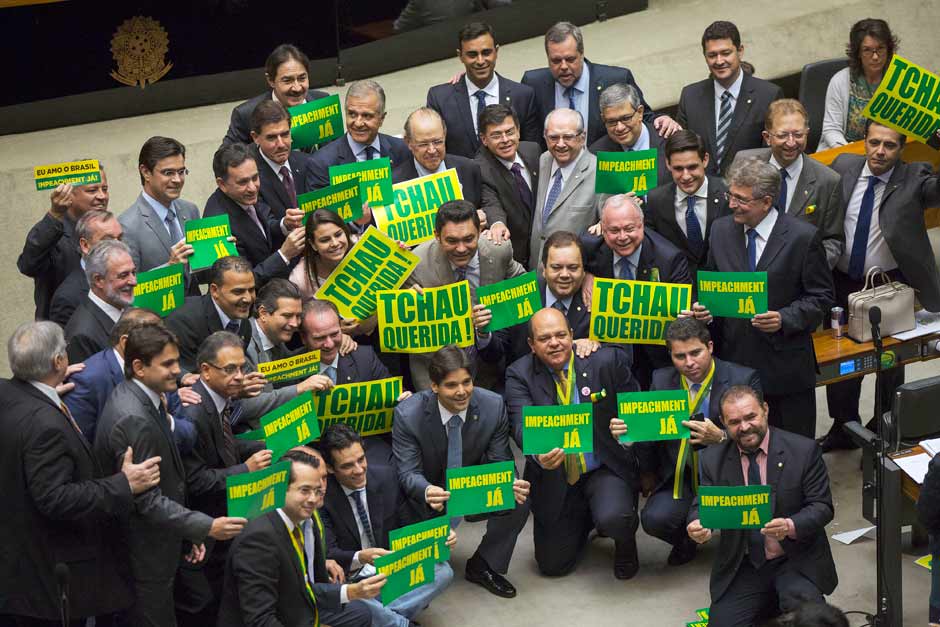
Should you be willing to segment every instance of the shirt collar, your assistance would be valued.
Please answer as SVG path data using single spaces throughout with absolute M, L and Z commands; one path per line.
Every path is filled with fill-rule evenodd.
M 112 348 L 112 351 L 118 364 L 121 371 L 123 374 L 125 363 L 123 356 L 116 349 Z
M 256 318 L 251 318 L 251 323 L 257 331 L 257 334 L 260 339 L 262 351 L 265 352 L 271 350 L 275 345 L 266 334 Z
M 477 251 L 466 266 L 465 266 L 468 273 L 479 269 L 480 262 L 479 261 L 479 251 Z M 457 266 L 448 260 L 452 271 L 456 271 Z
M 437 169 L 432 172 L 423 167 L 416 159 L 413 159 L 416 169 L 420 177 L 426 176 L 437 173 L 444 172 L 447 168 L 443 158 Z
M 861 173 L 861 178 L 866 178 L 870 176 L 875 176 L 884 184 L 888 183 L 893 173 L 894 167 L 882 174 L 877 176 L 873 174 L 869 168 L 868 164 L 866 160 Z
M 89 290 L 88 295 L 89 299 L 105 313 L 112 321 L 117 322 L 121 315 L 121 311 L 100 298 L 91 290 Z
M 803 168 L 803 155 L 801 154 L 788 166 L 784 168 L 787 172 L 789 181 L 793 182 L 797 181 Z M 770 165 L 774 166 L 779 171 L 782 167 L 772 154 L 771 155 L 769 161 Z
M 514 164 L 519 163 L 525 170 L 525 165 L 517 151 L 515 157 L 513 161 L 509 161 L 505 160 L 500 157 L 493 155 L 508 170 L 511 170 Z
M 475 84 L 470 81 L 469 77 L 465 75 L 464 80 L 470 96 L 474 98 L 477 91 L 484 91 L 487 95 L 498 99 L 498 78 L 496 73 L 494 72 L 490 82 L 484 88 L 478 88 Z
M 587 63 L 582 62 L 582 72 L 580 78 L 571 86 L 582 94 L 587 94 L 589 90 L 589 68 Z M 563 92 L 565 91 L 566 87 L 561 87 Z
M 641 132 L 635 143 L 631 147 L 622 146 L 623 151 L 635 151 L 646 150 L 650 148 L 650 139 L 649 132 L 645 124 L 641 123 Z
M 771 209 L 762 221 L 754 228 L 762 239 L 767 242 L 777 220 L 777 216 L 778 216 L 776 208 L 771 207 Z
M 289 155 L 287 160 L 282 164 L 278 164 L 269 158 L 259 147 L 258 152 L 262 158 L 274 172 L 276 175 L 280 176 L 280 169 L 285 166 L 288 166 L 289 160 Z
M 638 266 L 642 250 L 642 242 L 634 252 L 626 257 L 629 261 L 632 267 L 635 277 Z M 621 259 L 625 258 L 623 257 L 614 252 L 615 264 Z
M 768 424 L 767 430 L 764 437 L 761 442 L 758 448 L 765 456 L 769 456 L 769 441 L 771 428 Z M 738 445 L 738 450 L 741 456 L 745 456 L 746 454 Z
M 142 382 L 136 378 L 132 378 L 132 381 L 136 384 L 143 390 L 154 406 L 155 409 L 159 409 L 161 402 L 160 396 Z
M 213 305 L 216 311 L 219 316 L 223 330 L 227 327 L 228 324 L 231 320 L 219 306 L 214 299 L 210 296 Z
M 351 497 L 353 493 L 360 491 L 360 490 L 364 492 L 367 486 L 363 486 L 363 488 L 357 489 L 352 489 L 347 487 L 340 484 L 340 486 L 344 493 L 347 497 Z M 364 505 L 368 505 L 365 502 Z
M 441 418 L 442 423 L 445 427 L 453 415 L 458 415 L 463 423 L 466 423 L 467 409 L 461 411 L 455 414 L 446 408 L 438 401 L 438 406 Z
M 276 510 L 278 514 L 288 529 L 289 533 L 293 533 L 294 529 L 296 526 L 287 515 L 282 508 L 277 508 Z
M 573 299 L 573 294 L 560 300 L 553 292 L 548 284 L 546 284 L 545 299 L 545 307 L 549 308 L 553 306 L 555 302 L 560 302 L 564 305 L 566 309 L 570 309 L 571 303 Z
M 582 146 L 581 152 L 566 165 L 561 167 L 553 157 L 551 176 L 553 178 L 556 172 L 560 169 L 562 173 L 562 178 L 563 182 L 567 182 L 574 168 L 577 164 L 582 156 L 583 151 L 587 149 Z
M 367 146 L 356 141 L 347 133 L 346 135 L 347 141 L 353 153 L 357 158 L 366 150 Z M 380 138 L 378 134 L 370 145 L 376 150 L 376 154 L 381 154 L 380 145 Z
M 708 177 L 706 176 L 698 190 L 692 195 L 697 198 L 708 199 Z M 677 186 L 676 188 L 678 201 L 684 201 L 689 196 Z
M 162 222 L 165 221 L 170 209 L 158 201 L 144 191 L 142 189 L 141 195 L 148 203 L 156 213 Z M 173 207 L 172 201 L 170 207 Z
M 62 403 L 61 399 L 54 388 L 44 383 L 37 380 L 30 380 L 29 383 L 46 396 L 54 403 L 56 407 L 61 407 Z
M 718 81 L 713 79 L 716 96 L 719 100 L 726 90 L 727 91 L 731 92 L 733 101 L 737 101 L 739 95 L 743 80 L 744 73 L 743 69 L 739 69 L 739 75 L 729 88 L 724 88 Z
M 218 413 L 221 414 L 225 408 L 228 404 L 228 399 L 225 398 L 216 393 L 211 387 L 203 382 L 203 386 L 207 391 L 215 406 Z

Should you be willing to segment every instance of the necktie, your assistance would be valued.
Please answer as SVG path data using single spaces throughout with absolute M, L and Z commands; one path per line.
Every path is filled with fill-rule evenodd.
M 786 213 L 788 204 L 787 200 L 788 192 L 787 178 L 790 176 L 785 168 L 780 168 L 781 181 L 780 190 L 776 205 L 778 210 L 782 213 Z
M 517 189 L 521 201 L 527 208 L 531 210 L 533 205 L 532 191 L 522 174 L 522 166 L 517 162 L 512 165 L 511 170 Z
M 166 227 L 170 237 L 172 244 L 175 244 L 181 240 L 182 236 L 176 220 L 177 216 L 172 207 L 168 211 L 165 220 Z
M 297 208 L 297 199 L 296 192 L 291 174 L 289 168 L 286 166 L 281 166 L 280 171 L 281 180 L 289 199 L 291 208 Z
M 727 136 L 732 117 L 732 112 L 731 101 L 732 95 L 729 91 L 725 91 L 722 95 L 720 104 L 718 124 L 716 130 L 716 161 L 719 162 L 723 159 L 726 145 Z
M 569 485 L 573 485 L 577 483 L 582 473 L 580 455 L 576 453 L 570 453 L 565 455 L 565 470 L 566 480 Z M 568 378 L 568 374 L 566 370 L 556 370 L 555 374 L 558 384 L 562 390 L 568 390 L 569 383 Z M 562 402 L 561 398 L 557 399 Z M 574 399 L 570 399 L 572 403 Z
M 621 257 L 618 261 L 618 278 L 622 280 L 634 280 L 634 274 L 629 261 L 628 257 Z
M 267 234 L 264 227 L 261 222 L 257 214 L 256 208 L 252 205 L 246 208 L 246 212 L 259 229 L 264 239 L 267 240 Z
M 750 228 L 746 230 L 747 242 L 747 252 L 749 271 L 754 272 L 756 271 L 757 259 L 757 246 L 756 239 L 758 234 L 756 229 Z
M 362 547 L 363 549 L 368 548 L 375 547 L 376 545 L 373 533 L 367 512 L 364 505 L 362 495 L 365 489 L 359 489 L 351 493 L 355 501 L 356 506 L 357 516 L 369 542 L 370 547 Z
M 553 179 L 553 183 L 548 193 L 543 210 L 543 228 L 547 222 L 557 198 L 560 194 L 563 183 L 561 170 L 560 168 L 556 170 Z
M 454 269 L 454 273 L 456 281 L 460 282 L 467 279 L 467 266 L 462 266 Z
M 237 334 L 239 334 L 241 324 L 241 320 L 231 319 L 226 325 L 224 330 Z
M 70 411 L 65 403 L 60 401 L 60 408 L 65 415 L 68 419 L 71 425 L 76 431 L 78 434 L 83 435 L 82 430 L 74 419 Z
M 868 185 L 862 199 L 859 211 L 849 263 L 848 274 L 853 280 L 860 280 L 864 277 L 865 261 L 874 206 L 875 188 L 880 181 L 876 176 L 869 176 Z
M 765 562 L 765 548 L 764 538 L 758 529 L 749 529 L 748 545 L 750 560 L 755 569 L 759 569 Z M 749 460 L 748 477 L 748 486 L 759 485 L 763 483 L 760 476 L 760 471 L 757 459 L 760 450 L 746 454 Z
M 569 108 L 573 110 L 577 110 L 574 98 L 574 96 L 577 91 L 573 86 L 565 89 L 564 91 L 564 95 L 568 100 Z
M 238 463 L 238 459 L 236 451 L 236 444 L 231 425 L 231 419 L 234 409 L 232 404 L 228 403 L 220 414 L 220 422 L 223 438 L 222 460 L 226 467 L 230 467 L 234 466 Z
M 337 376 L 336 369 L 332 366 L 326 366 L 321 374 L 328 377 L 335 385 Z
M 475 129 L 478 129 L 478 121 L 479 117 L 482 113 L 487 105 L 486 104 L 486 92 L 482 90 L 477 90 L 474 95 L 477 100 L 477 106 L 476 115 L 473 121 Z M 475 137 L 476 141 L 479 141 L 478 137 Z
M 696 196 L 687 196 L 687 207 L 685 215 L 687 238 L 689 245 L 697 255 L 700 251 L 703 241 L 702 229 L 695 211 Z
M 235 425 L 239 422 L 242 412 L 242 405 L 240 399 L 230 399 L 231 412 L 228 420 L 230 427 Z
M 463 422 L 459 415 L 453 415 L 447 423 L 448 448 L 447 453 L 447 468 L 458 468 L 462 467 L 462 430 Z
M 309 554 L 306 552 L 305 532 L 302 528 L 303 523 L 296 525 L 291 533 L 295 541 L 297 548 L 298 546 L 303 556 L 300 556 L 305 578 L 312 583 L 314 582 L 313 569 L 313 564 Z
M 374 146 L 370 145 L 365 148 L 366 156 L 366 160 L 372 160 L 376 158 L 376 150 Z
M 561 300 L 556 300 L 552 305 L 552 307 L 560 311 L 564 314 L 566 315 L 568 309 L 565 305 Z

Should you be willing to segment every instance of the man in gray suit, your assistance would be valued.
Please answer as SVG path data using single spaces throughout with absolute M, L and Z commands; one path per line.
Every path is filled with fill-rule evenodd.
M 432 388 L 418 393 L 396 406 L 393 422 L 393 446 L 400 484 L 418 520 L 432 518 L 444 512 L 450 493 L 444 489 L 446 469 L 503 461 L 514 460 L 509 444 L 509 418 L 503 399 L 497 394 L 474 386 L 470 371 L 470 360 L 464 350 L 452 345 L 441 348 L 433 355 L 430 365 Z M 527 503 L 529 485 L 527 481 L 516 479 L 513 486 L 516 502 L 514 509 L 494 514 L 469 517 L 475 520 L 487 519 L 487 531 L 476 551 L 466 564 L 466 578 L 501 597 L 510 598 L 516 595 L 515 587 L 503 576 L 507 571 L 518 535 L 526 522 L 529 510 Z
M 160 482 L 157 487 L 135 497 L 135 507 L 128 520 L 125 532 L 136 597 L 131 613 L 131 624 L 159 627 L 175 626 L 173 588 L 184 540 L 193 544 L 187 559 L 194 561 L 203 552 L 202 543 L 207 537 L 225 541 L 238 534 L 247 521 L 243 518 L 212 517 L 186 508 L 187 490 L 186 474 L 180 454 L 172 436 L 176 420 L 166 410 L 166 393 L 176 390 L 179 371 L 179 354 L 173 334 L 160 325 L 142 325 L 130 331 L 125 350 L 125 373 L 128 379 L 115 388 L 100 418 L 96 434 L 94 452 L 102 469 L 112 473 L 119 470 L 126 450 L 130 447 L 135 459 L 142 460 L 156 456 L 162 460 Z
M 124 230 L 123 240 L 129 247 L 137 269 L 141 272 L 176 263 L 185 263 L 193 253 L 193 247 L 185 243 L 185 225 L 188 220 L 199 218 L 199 211 L 196 205 L 180 198 L 188 171 L 185 165 L 185 147 L 175 139 L 165 137 L 153 136 L 144 143 L 139 154 L 139 174 L 143 189 L 133 204 L 118 218 Z M 198 293 L 198 286 L 191 282 L 188 293 L 192 295 Z
M 793 99 L 781 99 L 771 103 L 768 109 L 763 136 L 769 147 L 743 150 L 736 154 L 735 161 L 748 158 L 758 158 L 769 163 L 778 169 L 781 175 L 781 187 L 775 205 L 779 212 L 803 219 L 817 227 L 820 231 L 829 266 L 833 268 L 843 253 L 845 237 L 843 232 L 844 210 L 841 200 L 840 175 L 814 159 L 804 156 L 809 131 L 808 114 L 800 102 Z
M 554 231 L 565 230 L 580 235 L 598 221 L 599 205 L 595 189 L 596 157 L 585 149 L 585 133 L 583 119 L 579 113 L 570 109 L 556 109 L 549 114 L 545 121 L 544 136 L 549 149 L 540 156 L 538 192 L 535 206 L 530 244 L 529 268 L 536 268 L 540 259 L 542 244 Z

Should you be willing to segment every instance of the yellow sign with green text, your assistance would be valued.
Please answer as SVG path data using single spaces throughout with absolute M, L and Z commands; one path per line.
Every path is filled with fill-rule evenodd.
M 601 278 L 595 276 L 590 324 L 590 339 L 601 342 L 665 345 L 665 331 L 669 323 L 676 319 L 680 311 L 690 309 L 691 285 Z
M 468 347 L 475 341 L 469 285 L 467 280 L 436 288 L 424 288 L 423 295 L 411 290 L 391 290 L 378 292 L 378 320 L 381 351 L 395 353 L 431 353 L 446 345 L 455 344 L 461 347 Z
M 940 77 L 924 68 L 896 54 L 891 59 L 881 83 L 863 111 L 864 116 L 878 123 L 891 128 L 913 139 L 925 142 L 940 128 Z
M 456 169 L 452 168 L 444 171 L 393 185 L 394 204 L 373 208 L 373 214 L 378 228 L 394 240 L 400 241 L 410 246 L 416 245 L 434 238 L 434 225 L 438 208 L 447 201 L 463 199 L 462 191 Z
M 321 433 L 332 424 L 344 423 L 352 427 L 362 436 L 381 434 L 390 432 L 392 427 L 392 419 L 397 400 L 402 392 L 402 377 L 391 377 L 383 379 L 337 385 L 327 392 L 321 392 L 316 395 L 316 413 L 319 419 Z

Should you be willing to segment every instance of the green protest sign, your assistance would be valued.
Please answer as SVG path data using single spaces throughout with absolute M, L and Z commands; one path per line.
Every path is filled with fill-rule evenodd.
M 137 284 L 134 290 L 133 306 L 148 309 L 163 317 L 167 315 L 177 307 L 182 304 L 185 296 L 184 275 L 183 264 L 179 263 L 136 274 Z
M 371 207 L 376 208 L 393 202 L 393 197 L 390 160 L 388 157 L 332 166 L 329 167 L 330 184 L 334 185 L 352 179 L 358 179 L 366 193 L 360 192 L 361 203 L 368 203 Z
M 370 226 L 318 290 L 315 297 L 335 303 L 342 318 L 363 320 L 376 312 L 376 299 L 378 290 L 393 290 L 401 286 L 419 263 L 419 258 L 409 251 L 401 249 L 396 243 L 374 227 Z
M 743 318 L 751 318 L 756 314 L 767 313 L 768 307 L 767 272 L 718 272 L 698 271 L 698 302 L 707 308 L 712 315 L 718 317 Z
M 590 339 L 601 342 L 651 344 L 665 345 L 665 328 L 678 316 L 679 312 L 690 308 L 691 294 L 691 285 L 683 284 L 663 283 L 652 281 L 633 281 L 595 277 L 590 323 Z
M 258 364 L 258 371 L 263 374 L 268 382 L 275 383 L 302 378 L 306 378 L 319 372 L 320 360 L 320 351 L 316 350 L 286 358 Z
M 556 448 L 563 448 L 566 454 L 593 452 L 593 407 L 590 401 L 578 404 L 549 406 L 523 406 L 523 455 L 535 455 L 547 453 Z
M 707 619 L 702 621 L 698 621 L 690 622 L 686 623 L 686 627 L 708 627 L 708 623 Z
M 312 212 L 318 209 L 326 209 L 335 213 L 347 223 L 362 218 L 362 201 L 360 197 L 361 185 L 357 179 L 349 179 L 349 180 L 314 191 L 297 196 L 298 207 L 304 212 L 303 223 L 306 224 L 306 220 Z
M 97 159 L 79 161 L 45 165 L 34 167 L 34 179 L 37 191 L 53 189 L 59 185 L 66 183 L 76 186 L 90 185 L 101 182 L 100 166 Z
M 265 439 L 264 430 L 263 428 L 259 428 L 254 430 L 245 432 L 235 435 L 235 439 L 262 441 Z
M 392 188 L 395 202 L 389 202 L 383 207 L 375 207 L 373 213 L 377 227 L 394 240 L 413 246 L 434 238 L 434 226 L 438 209 L 443 203 L 453 200 L 463 199 L 462 189 L 455 167 L 444 171 L 397 183 Z
M 877 89 L 863 111 L 864 116 L 882 125 L 887 126 L 913 139 L 926 143 L 940 126 L 940 77 L 924 68 L 898 55 L 894 54 Z
M 617 194 L 633 192 L 639 195 L 645 195 L 657 185 L 657 149 L 653 148 L 646 150 L 610 152 L 597 152 L 597 158 L 595 184 L 595 193 Z
M 209 267 L 220 258 L 228 256 L 239 256 L 234 243 L 227 240 L 231 235 L 229 218 L 228 214 L 223 214 L 206 218 L 189 220 L 185 224 L 185 235 L 186 243 L 192 245 L 194 252 L 189 259 L 190 269 L 194 271 Z
M 272 459 L 278 459 L 287 451 L 297 445 L 304 444 L 320 437 L 319 425 L 313 405 L 314 401 L 311 392 L 305 392 L 261 417 L 260 421 L 266 447 L 272 450 Z
M 707 623 L 709 616 L 709 612 L 710 608 L 707 607 L 696 610 L 696 614 L 704 621 Z
M 510 509 L 516 507 L 512 488 L 515 476 L 515 466 L 513 461 L 506 461 L 446 470 L 446 489 L 451 493 L 447 505 L 447 515 L 451 517 L 463 516 Z
M 231 517 L 241 517 L 252 519 L 283 505 L 289 481 L 290 461 L 283 461 L 258 471 L 226 476 L 227 515 Z
M 434 562 L 444 562 L 449 560 L 450 550 L 446 543 L 450 530 L 450 518 L 444 515 L 400 528 L 389 532 L 389 549 L 394 552 L 406 547 L 411 546 L 432 537 L 436 540 L 434 554 Z
M 770 502 L 771 485 L 761 485 L 757 486 L 699 486 L 699 517 L 702 527 L 710 529 L 759 529 L 772 519 L 772 510 Z
M 291 125 L 292 149 L 298 150 L 316 145 L 321 145 L 343 135 L 345 129 L 338 95 L 334 94 L 314 101 L 288 108 L 291 118 Z
M 423 585 L 434 581 L 435 575 L 434 569 L 436 541 L 433 537 L 405 547 L 388 555 L 375 558 L 374 565 L 378 573 L 384 573 L 389 577 L 381 590 L 381 598 L 383 605 L 387 605 L 401 596 Z
M 384 379 L 350 383 L 342 383 L 325 392 L 319 392 L 316 396 L 316 413 L 319 419 L 321 433 L 328 427 L 337 423 L 344 423 L 355 429 L 362 436 L 374 435 L 391 432 L 394 409 L 402 392 L 402 377 L 391 377 Z
M 506 328 L 526 321 L 533 316 L 535 312 L 542 308 L 541 298 L 538 291 L 537 272 L 533 270 L 520 276 L 477 288 L 476 295 L 480 304 L 491 310 L 492 318 L 483 331 L 490 332 Z
M 689 401 L 687 392 L 683 390 L 662 390 L 646 392 L 618 393 L 617 397 L 618 417 L 626 423 L 629 432 L 619 438 L 621 442 L 638 442 L 682 439 L 691 437 L 689 429 L 680 423 L 689 419 Z
M 381 351 L 386 352 L 409 353 L 432 353 L 449 343 L 465 348 L 476 342 L 472 318 L 472 304 L 467 280 L 436 288 L 424 288 L 422 295 L 412 290 L 393 290 L 377 292 L 378 304 L 378 325 Z

